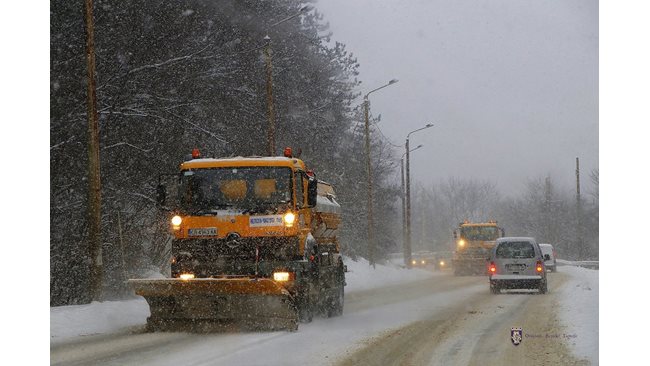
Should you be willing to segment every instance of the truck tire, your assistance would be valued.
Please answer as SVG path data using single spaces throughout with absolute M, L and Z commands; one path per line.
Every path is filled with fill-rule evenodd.
M 539 290 L 540 294 L 546 294 L 548 291 L 547 281 L 545 280 L 540 282 Z
M 313 320 L 314 310 L 314 306 L 311 300 L 310 295 L 310 288 L 308 287 L 302 289 L 298 294 L 296 303 L 296 307 L 298 312 L 298 318 L 300 323 L 309 323 Z
M 312 306 L 308 303 L 301 303 L 298 309 L 298 317 L 300 322 L 303 323 L 310 323 L 313 319 L 313 311 Z
M 343 311 L 344 301 L 345 272 L 343 263 L 344 262 L 340 261 L 337 270 L 337 279 L 336 283 L 338 290 L 334 296 L 329 302 L 329 306 L 326 310 L 327 317 L 331 317 L 338 316 L 342 315 Z
M 493 294 L 500 294 L 500 288 L 495 284 L 491 284 L 490 287 L 490 292 Z
M 327 317 L 333 317 L 342 315 L 343 311 L 344 297 L 344 287 L 340 286 L 336 296 L 332 299 L 331 304 L 328 308 L 326 313 Z

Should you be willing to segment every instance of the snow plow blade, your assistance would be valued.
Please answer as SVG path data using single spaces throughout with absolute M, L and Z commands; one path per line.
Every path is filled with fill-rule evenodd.
M 289 292 L 273 280 L 265 278 L 260 279 L 248 278 L 202 278 L 189 280 L 175 279 L 129 279 L 129 283 L 137 295 L 143 296 L 149 304 L 151 314 L 147 321 L 148 330 L 173 330 L 208 331 L 225 329 L 286 330 L 295 331 L 298 326 L 298 313 Z

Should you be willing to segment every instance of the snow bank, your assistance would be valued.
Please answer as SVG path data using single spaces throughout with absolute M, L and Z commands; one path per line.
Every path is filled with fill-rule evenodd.
M 344 262 L 347 266 L 348 270 L 346 277 L 347 286 L 345 287 L 346 292 L 351 292 L 364 290 L 391 285 L 415 281 L 431 277 L 438 274 L 426 270 L 415 268 L 408 270 L 391 263 L 384 265 L 377 264 L 374 269 L 370 266 L 368 261 L 364 259 L 360 259 L 356 262 L 348 258 L 344 258 Z
M 122 329 L 136 325 L 144 325 L 149 314 L 149 306 L 143 298 L 133 300 L 117 301 L 95 302 L 85 305 L 77 305 L 54 307 L 50 307 L 50 339 L 52 343 L 73 337 L 117 332 Z
M 575 335 L 568 342 L 575 355 L 581 358 L 588 359 L 592 365 L 598 365 L 599 313 L 599 288 L 598 277 L 599 271 L 577 267 L 565 266 L 560 269 L 571 276 L 560 290 L 560 317 L 562 322 L 567 325 L 566 334 Z
M 50 308 L 50 338 L 52 344 L 74 337 L 118 332 L 132 326 L 144 325 L 150 313 L 146 302 L 142 297 L 134 300 L 97 302 L 85 305 L 79 305 L 55 307 Z M 363 258 L 356 262 L 346 257 L 343 262 L 349 267 L 346 276 L 347 285 L 345 289 L 347 293 L 414 281 L 430 277 L 436 274 L 425 270 L 419 269 L 407 270 L 391 264 L 387 265 L 376 265 L 374 270 Z M 163 276 L 153 270 L 148 271 L 151 278 L 158 278 Z

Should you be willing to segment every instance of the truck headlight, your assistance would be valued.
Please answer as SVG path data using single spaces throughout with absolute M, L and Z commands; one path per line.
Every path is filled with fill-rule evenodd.
M 184 280 L 188 280 L 196 278 L 195 277 L 195 275 L 191 273 L 184 273 L 179 275 L 180 279 Z
M 292 227 L 295 222 L 296 216 L 295 214 L 291 212 L 287 212 L 283 217 L 284 225 L 287 227 Z
M 280 282 L 284 282 L 288 281 L 290 276 L 289 272 L 274 272 L 273 275 L 273 279 L 276 281 Z
M 180 224 L 182 223 L 182 218 L 179 216 L 177 215 L 173 217 L 172 216 L 171 223 L 172 224 L 174 229 L 177 230 L 180 228 Z
M 458 241 L 458 246 L 462 248 L 463 247 L 464 247 L 466 243 L 464 242 L 466 241 L 462 239 Z

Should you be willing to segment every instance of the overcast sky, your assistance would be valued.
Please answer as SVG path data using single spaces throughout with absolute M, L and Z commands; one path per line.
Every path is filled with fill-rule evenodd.
M 598 165 L 598 2 L 592 0 L 321 0 L 315 5 L 330 25 L 334 40 L 342 42 L 359 59 L 362 85 L 359 91 L 364 94 L 396 77 L 400 82 L 370 95 L 373 115 L 381 114 L 380 128 L 393 144 L 404 145 L 406 134 L 432 121 L 436 126 L 411 135 L 411 147 L 424 144 L 423 148 L 411 154 L 412 180 L 428 185 L 451 176 L 494 181 L 504 195 L 521 192 L 527 179 L 550 174 L 557 185 L 567 190 L 575 188 L 575 158 L 580 156 L 583 190 L 591 190 L 588 173 Z

